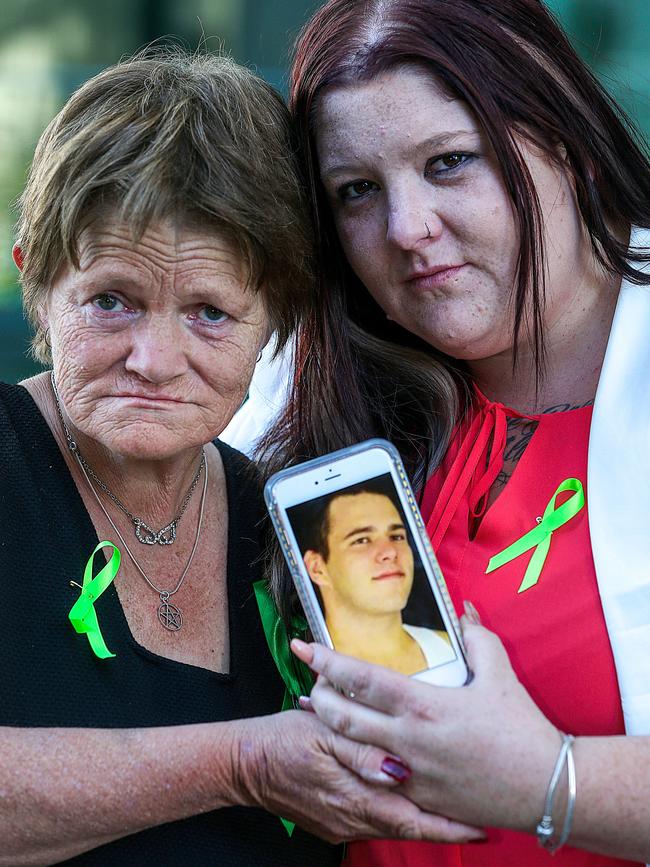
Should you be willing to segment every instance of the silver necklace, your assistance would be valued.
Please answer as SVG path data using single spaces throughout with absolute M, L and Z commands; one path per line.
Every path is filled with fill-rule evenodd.
M 134 565 L 146 582 L 160 596 L 160 604 L 157 609 L 158 619 L 162 626 L 170 631 L 178 631 L 182 626 L 183 620 L 182 613 L 178 607 L 169 601 L 170 597 L 176 594 L 180 589 L 193 561 L 199 542 L 202 526 L 208 482 L 208 467 L 203 446 L 201 452 L 201 462 L 200 469 L 204 467 L 204 477 L 197 528 L 194 543 L 187 562 L 173 590 L 161 590 L 146 574 L 132 552 L 122 534 L 112 519 L 101 500 L 93 484 L 85 462 L 82 458 L 76 444 L 72 438 L 65 424 L 59 403 L 53 373 L 51 379 L 58 411 L 70 450 L 75 457 L 93 495 L 103 513 L 119 539 Z
M 134 565 L 146 582 L 160 596 L 160 604 L 157 610 L 158 618 L 162 626 L 170 631 L 178 631 L 182 626 L 183 620 L 182 613 L 178 607 L 169 601 L 170 597 L 176 594 L 180 588 L 191 565 L 199 542 L 202 525 L 208 480 L 208 467 L 206 461 L 203 486 L 200 504 L 200 509 L 195 540 L 186 565 L 175 586 L 172 590 L 161 590 L 146 574 L 136 559 L 121 533 L 111 518 L 100 499 L 83 464 L 79 462 L 80 467 L 97 502 L 125 549 Z M 77 456 L 79 452 L 72 452 Z
M 202 448 L 200 464 L 177 514 L 171 522 L 157 532 L 143 519 L 132 514 L 120 500 L 97 475 L 91 466 L 81 454 L 66 424 L 63 416 L 53 371 L 50 376 L 58 414 L 61 421 L 68 445 L 80 464 L 86 470 L 86 475 L 92 478 L 97 485 L 112 502 L 127 516 L 134 526 L 135 535 L 140 543 L 150 545 L 170 545 L 175 542 L 179 523 L 187 508 L 198 483 L 202 471 L 205 465 L 205 454 Z

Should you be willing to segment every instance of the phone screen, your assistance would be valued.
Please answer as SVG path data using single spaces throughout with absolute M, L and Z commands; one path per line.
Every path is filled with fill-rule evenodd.
M 298 545 L 303 564 L 334 648 L 343 653 L 411 675 L 449 663 L 457 657 L 425 570 L 391 473 L 384 473 L 286 508 L 286 516 Z

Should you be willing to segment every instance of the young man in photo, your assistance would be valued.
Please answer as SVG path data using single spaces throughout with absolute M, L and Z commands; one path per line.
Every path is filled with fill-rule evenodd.
M 309 536 L 302 548 L 306 569 L 322 600 L 326 625 L 335 648 L 342 653 L 385 666 L 409 675 L 441 664 L 455 657 L 445 632 L 403 624 L 402 613 L 412 589 L 414 577 L 414 557 L 402 516 L 391 496 L 371 482 L 339 493 L 323 501 L 320 512 L 315 515 Z

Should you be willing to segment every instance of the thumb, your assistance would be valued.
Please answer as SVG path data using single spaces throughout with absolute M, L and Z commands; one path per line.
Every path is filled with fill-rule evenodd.
M 499 637 L 494 633 L 479 624 L 471 623 L 464 616 L 461 620 L 464 640 L 469 666 L 477 678 L 486 677 L 502 676 L 505 671 L 512 670 L 507 653 Z
M 411 769 L 404 760 L 377 747 L 352 741 L 346 738 L 336 735 L 332 742 L 332 752 L 339 763 L 347 768 L 368 783 L 385 787 L 395 787 L 407 781 L 412 775 Z

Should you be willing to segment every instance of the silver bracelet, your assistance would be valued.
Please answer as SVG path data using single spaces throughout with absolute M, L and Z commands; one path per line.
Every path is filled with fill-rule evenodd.
M 570 740 L 566 755 L 568 785 L 567 804 L 564 822 L 561 834 L 556 847 L 553 851 L 556 851 L 564 845 L 567 841 L 571 831 L 575 806 L 577 789 L 575 763 L 573 752 L 573 746 L 575 739 L 573 736 L 568 736 Z
M 567 841 L 571 831 L 577 791 L 575 765 L 572 748 L 575 739 L 572 735 L 562 734 L 563 741 L 551 778 L 546 796 L 544 807 L 544 813 L 536 828 L 536 834 L 539 844 L 548 851 L 553 853 L 559 850 Z M 568 785 L 567 806 L 561 833 L 559 838 L 555 838 L 555 827 L 552 815 L 556 791 L 565 762 L 567 766 Z

